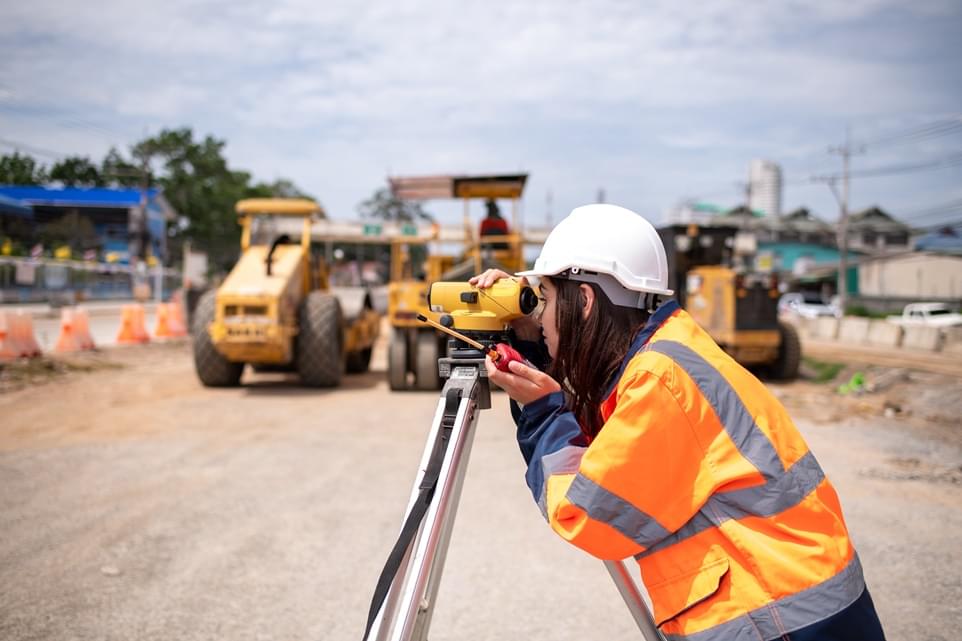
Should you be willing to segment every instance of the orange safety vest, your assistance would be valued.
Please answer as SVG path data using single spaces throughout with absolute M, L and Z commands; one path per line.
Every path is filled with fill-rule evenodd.
M 670 641 L 770 640 L 819 621 L 850 606 L 865 590 L 861 567 L 847 532 L 838 496 L 783 407 L 760 381 L 733 360 L 675 302 L 666 303 L 655 314 L 623 366 L 623 372 L 601 408 L 605 424 L 592 442 L 579 444 L 577 438 L 537 457 L 535 478 L 543 479 L 539 503 L 554 531 L 602 560 L 635 557 L 653 605 L 655 621 Z M 519 427 L 549 433 L 544 427 L 564 412 L 547 397 L 525 407 Z

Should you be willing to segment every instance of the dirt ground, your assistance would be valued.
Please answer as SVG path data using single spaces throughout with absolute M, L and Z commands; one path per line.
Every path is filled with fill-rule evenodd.
M 0 369 L 0 639 L 359 639 L 375 580 L 395 536 L 437 397 L 430 393 L 391 393 L 384 382 L 384 349 L 376 351 L 371 373 L 348 378 L 338 391 L 307 390 L 279 374 L 247 375 L 241 389 L 210 390 L 198 385 L 187 343 L 112 350 Z M 771 385 L 793 416 L 838 491 L 889 640 L 953 641 L 962 627 L 962 555 L 958 554 L 962 519 L 962 386 L 957 378 L 905 369 L 846 363 L 834 380 Z M 601 639 L 638 638 L 601 564 L 562 544 L 545 526 L 526 489 L 504 396 L 496 393 L 493 408 L 482 415 L 430 636 L 435 641 L 469 639 Z M 863 383 L 842 394 L 837 389 L 860 372 Z

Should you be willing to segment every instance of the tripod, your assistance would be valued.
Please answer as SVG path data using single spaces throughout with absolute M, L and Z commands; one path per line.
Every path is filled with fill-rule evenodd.
M 480 410 L 491 408 L 490 386 L 486 373 L 483 354 L 476 349 L 464 349 L 464 343 L 452 341 L 449 357 L 439 359 L 439 372 L 447 380 L 441 392 L 399 538 L 378 583 L 372 604 L 365 638 L 374 641 L 426 641 L 436 596 L 444 564 Z M 645 641 L 664 641 L 624 561 L 605 561 L 606 566 L 636 623 Z

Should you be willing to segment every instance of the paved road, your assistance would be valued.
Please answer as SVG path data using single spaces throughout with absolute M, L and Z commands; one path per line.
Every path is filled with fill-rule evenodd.
M 107 355 L 121 367 L 74 375 L 53 383 L 0 396 L 0 639 L 165 640 L 360 639 L 374 581 L 394 539 L 437 399 L 429 393 L 389 393 L 383 378 L 384 350 L 376 352 L 373 373 L 351 378 L 337 391 L 304 390 L 276 375 L 248 376 L 242 389 L 206 390 L 195 381 L 186 344 L 122 349 Z M 601 563 L 564 544 L 547 529 L 527 492 L 504 396 L 495 394 L 495 407 L 482 415 L 430 636 L 433 641 L 531 639 L 574 641 L 639 638 Z M 850 418 L 827 424 L 807 419 L 798 407 L 800 426 L 839 492 L 889 639 L 954 641 L 962 624 L 962 557 L 957 536 L 962 529 L 962 450 L 918 435 L 895 423 Z

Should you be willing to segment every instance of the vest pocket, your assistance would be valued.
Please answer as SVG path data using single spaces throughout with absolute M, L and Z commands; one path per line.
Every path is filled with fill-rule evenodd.
M 712 596 L 717 592 L 722 579 L 729 570 L 729 561 L 727 557 L 718 558 L 719 552 L 707 557 L 701 566 L 651 586 L 646 586 L 653 604 L 655 623 L 659 626 Z

